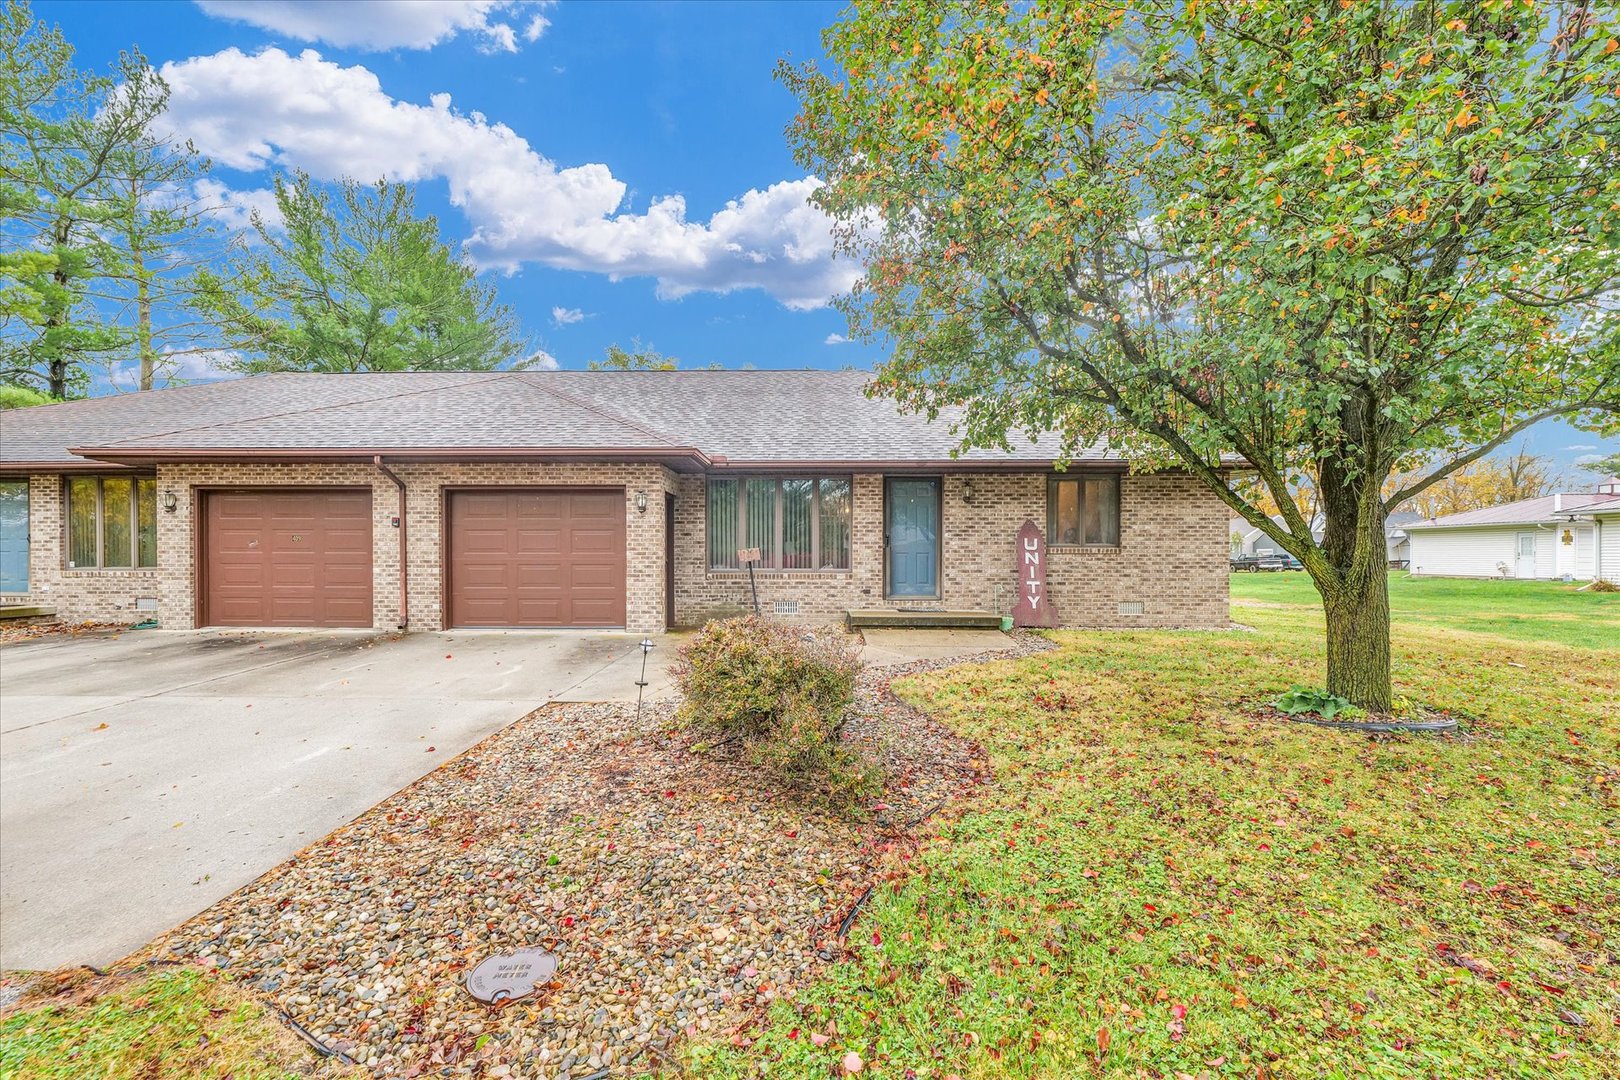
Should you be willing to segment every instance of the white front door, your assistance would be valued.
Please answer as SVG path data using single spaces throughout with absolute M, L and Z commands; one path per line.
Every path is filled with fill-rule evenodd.
M 1536 558 L 1537 538 L 1534 532 L 1521 532 L 1517 536 L 1516 578 L 1536 578 Z

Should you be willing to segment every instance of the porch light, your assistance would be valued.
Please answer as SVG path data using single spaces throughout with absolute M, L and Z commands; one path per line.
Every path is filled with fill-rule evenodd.
M 178 498 L 175 492 L 171 490 L 167 490 L 163 493 L 162 500 L 162 504 L 165 512 L 173 514 L 177 511 L 178 503 Z
M 964 478 L 962 482 L 961 491 L 961 496 L 964 503 L 972 503 L 975 493 L 971 479 Z
M 634 505 L 638 513 L 645 513 L 648 508 L 648 497 L 645 491 L 638 491 L 635 495 Z

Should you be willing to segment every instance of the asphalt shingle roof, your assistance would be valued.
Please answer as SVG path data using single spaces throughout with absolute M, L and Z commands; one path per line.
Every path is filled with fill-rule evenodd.
M 1407 525 L 1408 529 L 1418 529 L 1506 524 L 1525 524 L 1556 521 L 1564 514 L 1608 504 L 1620 506 L 1620 495 L 1587 493 L 1565 493 L 1560 495 L 1518 501 L 1440 517 L 1432 521 Z
M 15 410 L 0 413 L 0 465 L 70 466 L 88 464 L 70 449 L 111 460 L 263 453 L 353 454 L 560 451 L 638 453 L 734 465 L 804 463 L 945 463 L 958 443 L 948 416 L 932 423 L 862 392 L 871 375 L 858 371 L 706 371 L 279 374 Z M 975 450 L 962 453 L 963 461 L 1044 464 L 1059 456 L 1058 439 L 1017 440 L 1013 452 Z M 1120 461 L 1104 448 L 1090 448 L 1075 456 L 1082 461 Z

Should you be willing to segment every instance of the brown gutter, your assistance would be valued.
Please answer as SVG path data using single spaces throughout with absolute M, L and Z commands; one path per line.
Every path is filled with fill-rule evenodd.
M 407 495 L 405 483 L 383 462 L 381 455 L 374 455 L 373 464 L 396 485 L 399 495 L 399 519 L 398 523 L 399 541 L 399 572 L 400 616 L 397 629 L 404 630 L 408 628 L 408 555 L 407 532 Z

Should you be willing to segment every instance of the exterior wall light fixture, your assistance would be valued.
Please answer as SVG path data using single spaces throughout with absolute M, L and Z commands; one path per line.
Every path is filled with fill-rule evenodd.
M 176 512 L 178 507 L 178 498 L 175 492 L 171 490 L 167 490 L 163 493 L 162 500 L 163 507 L 166 513 L 172 514 Z
M 645 491 L 638 491 L 635 495 L 634 503 L 637 513 L 645 513 L 648 508 L 648 497 Z
M 972 480 L 966 478 L 962 481 L 961 492 L 961 496 L 964 503 L 972 503 L 975 495 L 975 492 Z

